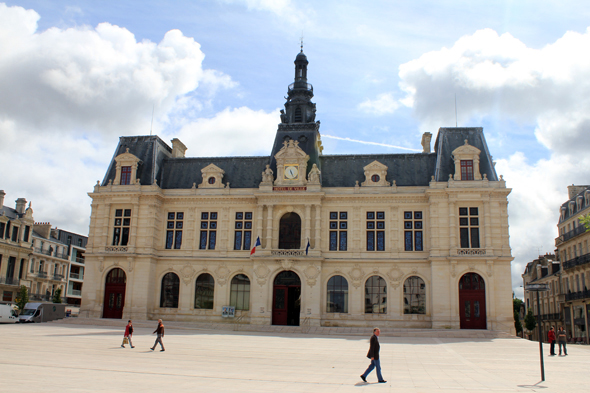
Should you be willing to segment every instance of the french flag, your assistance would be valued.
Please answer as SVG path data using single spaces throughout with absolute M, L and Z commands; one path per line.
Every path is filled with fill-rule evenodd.
M 256 250 L 256 248 L 257 246 L 261 246 L 260 238 L 258 236 L 254 246 L 251 251 L 250 255 L 254 254 Z

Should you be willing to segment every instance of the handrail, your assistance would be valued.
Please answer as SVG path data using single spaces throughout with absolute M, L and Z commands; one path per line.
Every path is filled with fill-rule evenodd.
M 309 332 L 311 327 L 310 322 L 311 322 L 310 317 L 305 317 L 301 325 L 301 331 L 306 334 Z
M 234 323 L 233 321 L 234 327 L 234 331 L 238 331 L 239 329 L 239 327 L 243 319 L 246 315 L 245 313 L 244 313 L 239 316 L 240 317 L 235 318 Z

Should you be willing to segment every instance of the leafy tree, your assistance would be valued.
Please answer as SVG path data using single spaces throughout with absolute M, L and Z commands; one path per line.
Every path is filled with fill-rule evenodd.
M 514 322 L 516 333 L 519 334 L 524 330 L 520 321 L 520 314 L 518 311 L 514 311 Z
M 524 320 L 526 329 L 531 332 L 535 329 L 536 325 L 537 322 L 535 317 L 531 308 L 530 307 Z
M 17 306 L 19 310 L 19 313 L 23 311 L 25 306 L 29 301 L 28 292 L 27 288 L 23 285 L 21 285 L 17 296 L 15 300 Z
M 61 297 L 61 288 L 59 288 L 55 290 L 52 300 L 53 303 L 60 303 L 62 302 Z
M 522 299 L 517 298 L 513 298 L 513 311 L 515 312 L 519 312 L 520 314 L 521 305 L 524 303 Z
M 586 228 L 586 231 L 590 231 L 590 213 L 584 216 L 584 215 L 579 216 L 578 219 L 582 225 L 583 224 Z

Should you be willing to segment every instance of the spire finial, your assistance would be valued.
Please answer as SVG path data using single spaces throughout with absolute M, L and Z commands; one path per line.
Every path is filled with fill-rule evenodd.
M 303 31 L 302 34 L 300 38 L 300 43 L 301 45 L 300 44 L 301 49 L 301 53 L 303 53 Z

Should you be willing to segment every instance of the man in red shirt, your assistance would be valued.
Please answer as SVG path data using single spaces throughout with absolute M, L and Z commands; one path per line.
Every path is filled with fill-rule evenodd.
M 554 329 L 554 327 L 552 326 L 548 333 L 548 340 L 551 345 L 550 348 L 550 356 L 555 356 L 555 347 L 556 337 Z

